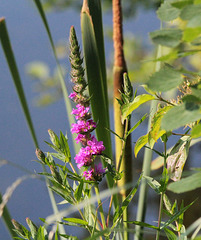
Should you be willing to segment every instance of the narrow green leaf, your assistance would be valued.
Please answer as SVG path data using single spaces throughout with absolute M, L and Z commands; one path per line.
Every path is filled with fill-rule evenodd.
M 193 205 L 195 201 L 194 201 L 185 207 L 176 212 L 165 224 L 164 222 L 164 226 L 163 224 L 160 229 L 161 229 L 161 230 L 165 228 L 171 223 L 178 219 L 180 215 L 182 215 L 189 207 Z
M 87 225 L 89 224 L 85 221 L 81 219 L 77 218 L 63 218 L 63 220 L 69 222 L 83 225 Z
M 4 18 L 1 18 L 0 21 L 0 38 L 3 50 L 9 67 L 10 72 L 12 76 L 18 96 L 19 99 L 30 131 L 30 132 L 36 148 L 38 148 L 38 144 L 35 132 L 30 114 L 27 103 L 23 88 L 20 77 L 19 72 L 17 66 L 12 48 L 7 30 L 6 23 Z
M 147 114 L 145 114 L 132 128 L 128 131 L 127 136 L 131 134 L 143 121 L 147 118 Z
M 148 142 L 148 134 L 145 135 L 140 137 L 137 141 L 134 148 L 135 157 L 137 157 L 138 152 L 140 151 L 142 147 L 144 147 Z
M 83 45 L 84 54 L 85 58 L 84 57 L 88 83 L 89 93 L 91 97 L 91 104 L 94 121 L 99 123 L 96 130 L 98 140 L 103 141 L 106 148 L 105 152 L 108 156 L 112 156 L 111 149 L 111 142 L 110 133 L 105 128 L 109 129 L 109 114 L 107 102 L 107 98 L 105 95 L 104 83 L 103 82 L 100 64 L 98 48 L 96 38 L 93 21 L 86 2 L 83 6 L 81 14 L 81 25 Z
M 75 199 L 79 202 L 82 196 L 82 193 L 84 182 L 82 181 L 81 180 L 74 194 Z
M 169 240 L 177 240 L 177 236 L 169 229 L 168 228 L 164 228 L 165 233 L 168 239 Z
M 180 29 L 176 29 L 170 28 L 172 29 L 167 29 L 157 30 L 153 32 L 150 33 L 151 41 L 152 39 L 153 43 L 162 45 L 168 47 L 172 48 L 178 46 L 180 43 L 182 39 L 182 31 Z
M 116 225 L 121 218 L 121 216 L 122 216 L 125 209 L 126 209 L 133 198 L 135 194 L 136 193 L 140 183 L 142 176 L 143 175 L 141 175 L 138 180 L 137 183 L 134 187 L 130 192 L 123 202 L 122 201 L 122 205 L 118 211 L 118 213 L 116 213 L 114 218 L 113 221 L 113 226 L 117 226 Z
M 123 105 L 122 110 L 122 122 L 136 109 L 141 105 L 149 101 L 156 99 L 155 96 L 154 96 L 147 94 L 143 94 L 138 96 L 132 101 L 133 102 Z
M 179 181 L 173 182 L 168 185 L 167 189 L 173 192 L 178 193 L 182 193 L 186 192 L 191 191 L 200 187 L 201 187 L 201 180 L 200 182 L 201 176 L 201 172 L 199 172 L 185 178 L 183 178 Z
M 165 2 L 161 4 L 161 5 L 157 11 L 157 15 L 161 21 L 171 21 L 175 19 L 179 16 L 180 12 L 180 9 L 173 7 L 169 1 L 165 1 Z
M 151 90 L 155 91 L 164 92 L 172 89 L 175 88 L 181 84 L 184 80 L 181 73 L 173 68 L 169 65 L 165 64 L 163 68 L 162 68 L 157 72 L 154 73 L 149 79 L 147 83 L 147 85 Z
M 50 29 L 46 18 L 45 13 L 41 4 L 40 0 L 34 0 L 34 2 L 39 13 L 43 23 L 49 39 L 52 49 L 56 62 L 58 71 L 58 75 L 60 82 L 64 99 L 64 101 L 66 108 L 67 116 L 69 120 L 69 127 L 74 121 L 74 119 L 72 115 L 71 116 L 72 108 L 71 103 L 69 98 L 68 95 L 68 94 L 62 70 L 57 56 L 54 44 Z M 73 138 L 73 141 L 75 152 L 78 152 L 80 147 L 80 144 L 77 144 Z
M 197 138 L 201 137 L 201 124 L 197 124 L 199 125 L 196 125 L 192 128 L 191 135 L 192 138 Z
M 91 15 L 94 28 L 94 30 L 97 46 L 99 58 L 100 66 L 101 70 L 103 87 L 106 103 L 108 109 L 108 100 L 107 83 L 106 70 L 105 55 L 104 40 L 103 27 L 102 20 L 102 16 L 101 1 L 99 0 L 88 0 L 88 3 L 90 14 Z
M 182 103 L 181 105 L 177 106 L 174 107 L 169 110 L 163 118 L 162 120 L 161 127 L 167 131 L 170 131 L 186 125 L 201 119 L 201 117 L 200 106 L 197 104 L 192 102 L 188 102 L 186 103 Z
M 161 192 L 160 187 L 161 189 L 161 184 L 157 181 L 151 177 L 147 176 L 143 176 L 146 180 L 149 185 L 156 193 L 160 194 Z
M 153 229 L 159 230 L 159 228 L 153 225 L 151 225 L 147 223 L 136 221 L 128 221 L 128 223 L 138 225 L 142 227 L 145 227 Z

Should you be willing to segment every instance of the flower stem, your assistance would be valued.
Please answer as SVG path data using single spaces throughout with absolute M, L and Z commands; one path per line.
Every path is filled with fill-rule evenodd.
M 163 190 L 160 197 L 160 205 L 159 209 L 158 224 L 158 228 L 160 229 L 162 215 L 163 209 L 163 199 L 165 192 L 165 190 Z M 166 167 L 166 159 L 167 149 L 166 142 L 164 142 L 164 162 L 163 171 Z M 160 230 L 158 230 L 156 236 L 156 240 L 159 240 L 160 236 Z
M 106 224 L 104 215 L 102 206 L 102 202 L 101 202 L 99 190 L 98 185 L 94 185 L 96 186 L 93 188 L 95 188 L 95 192 L 98 199 L 98 206 L 100 210 L 100 214 L 102 223 L 103 230 L 104 229 L 106 228 Z

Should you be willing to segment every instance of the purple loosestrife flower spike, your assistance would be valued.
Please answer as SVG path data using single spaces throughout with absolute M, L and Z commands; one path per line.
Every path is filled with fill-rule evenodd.
M 77 92 L 77 95 L 73 94 L 73 97 L 71 94 L 70 97 L 77 103 L 81 103 L 81 104 L 86 106 L 89 104 L 88 97 L 84 95 L 84 91 L 86 90 L 87 84 L 87 83 L 84 77 L 84 70 L 82 66 L 83 62 L 83 60 L 80 55 L 80 49 L 77 38 L 75 30 L 73 26 L 72 26 L 70 30 L 70 35 L 69 39 L 70 45 L 70 54 L 69 58 L 71 65 L 71 80 L 74 84 L 73 89 L 76 94 Z
M 97 155 L 101 155 L 105 148 L 102 141 L 98 142 L 94 135 L 92 137 L 91 133 L 96 127 L 96 123 L 91 119 L 91 115 L 89 105 L 89 98 L 84 93 L 85 89 L 86 91 L 87 84 L 84 77 L 84 70 L 82 66 L 83 60 L 80 55 L 80 50 L 77 39 L 74 27 L 71 27 L 69 40 L 70 42 L 70 52 L 71 74 L 72 82 L 74 83 L 73 90 L 74 92 L 68 96 L 76 103 L 77 103 L 76 108 L 72 110 L 72 114 L 75 115 L 77 122 L 72 124 L 71 132 L 79 134 L 76 139 L 77 144 L 79 141 L 83 146 L 75 157 L 75 160 L 79 169 L 82 167 L 89 168 L 88 171 L 84 171 L 83 175 L 87 180 L 96 181 L 101 181 L 105 173 L 105 169 L 102 168 L 102 164 L 100 162 L 97 166 L 95 163 Z

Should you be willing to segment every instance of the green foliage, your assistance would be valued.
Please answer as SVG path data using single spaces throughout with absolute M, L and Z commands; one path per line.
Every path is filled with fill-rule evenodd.
M 165 92 L 174 88 L 175 88 L 181 84 L 184 80 L 181 73 L 173 68 L 169 65 L 165 64 L 164 67 L 159 70 L 159 72 L 155 72 L 149 79 L 147 83 L 148 89 L 149 87 L 152 91 L 159 92 Z
M 176 47 L 181 43 L 182 37 L 182 31 L 180 29 L 176 29 L 170 28 L 172 29 L 167 29 L 157 30 L 155 31 L 150 33 L 151 41 L 152 39 L 153 43 L 162 45 L 163 46 L 169 47 L 171 48 Z
M 200 172 L 196 172 L 198 173 L 195 173 L 190 176 L 183 178 L 179 181 L 174 182 L 169 184 L 168 186 L 168 190 L 169 190 L 176 193 L 182 193 L 194 190 L 195 189 L 200 188 L 201 186 L 200 180 L 201 174 Z

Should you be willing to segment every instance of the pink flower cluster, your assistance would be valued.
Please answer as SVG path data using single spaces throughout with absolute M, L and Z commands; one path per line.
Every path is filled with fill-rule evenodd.
M 86 107 L 81 104 L 77 104 L 75 109 L 72 110 L 72 114 L 76 116 L 75 117 L 77 121 L 77 123 L 72 124 L 71 132 L 73 133 L 77 133 L 78 135 L 75 139 L 77 143 L 80 142 L 83 146 L 75 157 L 75 160 L 79 169 L 82 167 L 86 167 L 89 168 L 88 171 L 84 171 L 83 174 L 86 180 L 95 181 L 101 181 L 105 173 L 105 168 L 104 170 L 101 163 L 97 164 L 96 166 L 95 161 L 98 155 L 101 155 L 105 148 L 102 141 L 97 141 L 96 137 L 91 135 L 91 133 L 96 127 L 96 123 L 91 119 L 91 115 L 89 111 L 91 109 L 88 107 Z M 77 95 L 74 91 L 74 93 L 71 93 L 69 97 L 73 99 L 77 97 Z

